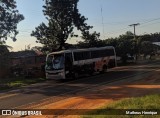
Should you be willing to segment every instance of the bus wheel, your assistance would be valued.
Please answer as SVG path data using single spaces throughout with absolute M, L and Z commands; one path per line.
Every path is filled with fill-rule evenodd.
M 108 66 L 104 65 L 102 71 L 99 72 L 101 73 L 105 73 L 107 71 L 107 67 Z
M 90 69 L 87 71 L 89 71 L 89 75 L 93 75 L 94 71 L 95 73 L 94 66 L 95 64 L 94 63 L 90 65 Z
M 93 75 L 94 71 L 95 70 L 90 70 L 89 73 L 89 75 Z

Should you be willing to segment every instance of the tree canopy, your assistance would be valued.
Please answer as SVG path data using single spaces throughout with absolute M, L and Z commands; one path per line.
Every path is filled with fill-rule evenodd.
M 36 26 L 35 31 L 32 31 L 31 36 L 35 36 L 37 38 L 37 42 L 43 44 L 45 47 L 50 48 L 51 51 L 56 48 L 58 48 L 60 51 L 64 46 L 65 48 L 65 43 L 69 36 L 75 36 L 73 30 L 76 26 L 77 30 L 79 30 L 83 32 L 85 32 L 89 30 L 93 26 L 89 26 L 84 22 L 88 19 L 86 18 L 80 14 L 77 5 L 79 0 L 45 0 L 45 5 L 42 7 L 44 8 L 43 12 L 46 17 L 47 21 L 48 19 L 48 24 L 42 23 L 37 27 Z
M 125 63 L 127 54 L 131 55 L 135 55 L 139 56 L 140 55 L 144 55 L 144 57 L 147 55 L 152 55 L 157 53 L 157 49 L 158 51 L 160 48 L 160 46 L 157 46 L 152 43 L 155 42 L 159 42 L 160 40 L 160 33 L 149 34 L 141 35 L 136 37 L 136 40 L 135 40 L 132 32 L 128 31 L 126 33 L 119 36 L 120 37 L 105 39 L 107 40 L 103 40 L 103 44 L 106 45 L 110 46 L 114 46 L 116 50 L 117 55 L 122 57 L 122 58 Z
M 24 19 L 24 17 L 21 13 L 20 15 L 19 12 L 16 8 L 17 7 L 16 5 L 16 1 L 14 0 L 0 0 L 0 40 L 1 44 L 5 42 L 5 39 L 6 41 L 8 37 L 12 38 L 14 42 L 15 40 L 16 42 L 16 38 L 15 38 L 18 33 L 17 28 L 17 24 Z
M 95 31 L 92 33 L 91 33 L 88 31 L 84 32 L 83 32 L 81 37 L 83 40 L 84 41 L 79 41 L 77 45 L 79 48 L 83 48 L 94 47 L 99 47 L 104 46 L 104 44 L 100 38 L 100 33 L 98 33 Z

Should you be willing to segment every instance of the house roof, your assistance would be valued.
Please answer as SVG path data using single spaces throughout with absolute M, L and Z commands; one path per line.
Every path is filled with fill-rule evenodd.
M 13 58 L 18 58 L 29 57 L 36 56 L 43 55 L 43 53 L 38 51 L 28 50 L 24 51 L 12 52 L 10 52 L 10 57 Z

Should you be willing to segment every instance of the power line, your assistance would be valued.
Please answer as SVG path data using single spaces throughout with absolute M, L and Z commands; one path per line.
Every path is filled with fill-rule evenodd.
M 147 23 L 150 23 L 154 21 L 159 20 L 160 20 L 160 18 L 154 18 L 152 19 L 143 20 L 143 23 L 141 20 L 141 24 L 143 24 L 139 27 L 143 27 L 145 23 L 145 27 L 147 25 L 152 25 Z M 112 34 L 124 31 L 128 29 L 129 28 L 122 28 L 118 30 L 114 30 L 106 33 Z M 119 22 L 118 26 L 120 24 L 121 25 L 123 24 Z M 105 33 L 104 33 L 105 35 L 107 34 Z M 106 24 L 105 22 L 104 25 Z M 126 24 L 125 22 L 124 25 Z M 151 23 L 154 24 L 156 23 Z M 114 23 L 116 22 L 112 22 Z M 118 23 L 117 21 L 116 23 Z M 159 23 L 158 21 L 157 23 Z M 108 24 L 108 23 L 107 22 L 107 24 Z M 110 24 L 111 24 L 111 23 L 110 22 Z M 116 25 L 117 24 L 115 24 L 115 25 Z
M 158 20 L 160 20 L 160 18 L 156 18 L 149 20 L 143 23 L 140 24 L 144 24 L 152 22 Z
M 160 23 L 160 21 L 158 22 L 153 23 L 147 22 L 151 24 L 144 24 L 144 23 L 139 27 L 141 28 L 149 25 L 156 24 Z
M 152 23 L 151 22 L 155 21 L 160 20 L 160 18 L 152 18 L 154 19 L 147 20 L 143 20 L 142 24 L 141 22 L 142 26 L 141 24 L 140 28 L 145 26 L 148 25 L 156 24 L 160 23 L 160 22 Z M 108 32 L 106 33 L 112 34 L 124 31 L 125 30 L 129 28 L 123 28 L 118 30 Z M 152 24 L 147 24 L 150 23 Z M 137 25 L 139 25 L 138 23 Z M 133 25 L 133 24 L 132 23 L 132 25 Z M 136 25 L 135 24 L 135 26 L 136 26 Z M 135 32 L 135 31 L 134 30 L 134 32 Z

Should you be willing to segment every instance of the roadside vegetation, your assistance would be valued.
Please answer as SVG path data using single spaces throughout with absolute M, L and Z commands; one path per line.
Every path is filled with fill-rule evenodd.
M 124 99 L 120 100 L 108 105 L 104 106 L 103 107 L 98 109 L 99 110 L 94 110 L 85 114 L 88 114 L 81 117 L 84 118 L 118 118 L 116 117 L 121 118 L 159 118 L 160 116 L 158 115 L 117 115 L 119 114 L 115 115 L 114 114 L 116 114 L 117 112 L 114 113 L 112 110 L 113 109 L 123 110 L 124 109 L 128 110 L 130 109 L 134 109 L 138 110 L 139 108 L 140 112 L 142 108 L 142 110 L 153 109 L 154 112 L 154 109 L 160 109 L 160 94 L 156 94 L 152 95 L 148 95 L 141 97 L 137 97 Z M 109 115 L 107 114 L 112 114 L 111 112 L 113 112 L 113 114 L 113 115 Z M 110 110 L 112 111 L 110 112 L 108 112 Z
M 16 77 L 14 78 L 10 78 L 0 79 L 0 92 L 1 90 L 14 89 L 15 88 L 24 86 L 36 83 L 43 82 L 47 79 L 43 78 L 26 78 L 20 77 Z

